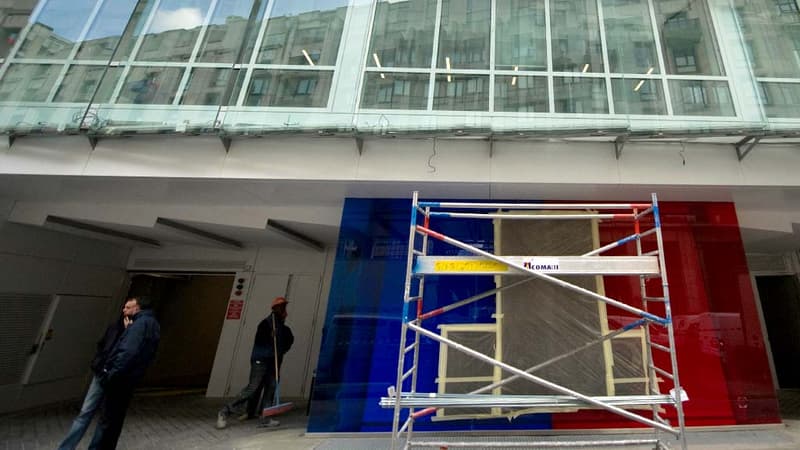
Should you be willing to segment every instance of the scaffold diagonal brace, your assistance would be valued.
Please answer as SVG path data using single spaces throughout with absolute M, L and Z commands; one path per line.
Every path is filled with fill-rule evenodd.
M 408 324 L 408 328 L 418 333 L 463 353 L 512 373 L 542 386 L 551 390 L 574 398 L 582 401 L 589 405 L 610 411 L 639 423 L 650 426 L 675 435 L 679 435 L 679 432 L 668 426 L 633 413 L 624 409 L 596 400 L 590 397 L 557 384 L 531 374 L 501 361 L 496 360 L 470 348 L 432 332 L 414 324 Z
M 611 298 L 596 293 L 589 290 L 538 271 L 527 268 L 508 259 L 495 255 L 463 242 L 418 225 L 416 227 L 417 231 L 462 249 L 507 265 L 521 271 L 548 281 L 565 288 L 601 301 L 618 308 L 658 324 L 665 325 L 671 322 L 669 318 L 663 318 Z

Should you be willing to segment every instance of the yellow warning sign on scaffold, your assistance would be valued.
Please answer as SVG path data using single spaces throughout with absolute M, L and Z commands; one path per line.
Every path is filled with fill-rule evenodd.
M 443 272 L 447 273 L 460 272 L 503 272 L 509 269 L 507 265 L 496 261 L 488 260 L 477 260 L 462 259 L 460 260 L 440 260 L 434 262 L 434 272 Z

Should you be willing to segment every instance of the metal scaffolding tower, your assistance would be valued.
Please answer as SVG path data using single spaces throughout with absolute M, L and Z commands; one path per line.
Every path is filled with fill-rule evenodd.
M 396 383 L 380 401 L 382 407 L 393 408 L 392 449 L 428 447 L 587 447 L 635 445 L 651 445 L 657 449 L 669 449 L 665 436 L 675 440 L 683 450 L 687 448 L 682 402 L 688 399 L 679 381 L 662 231 L 657 196 L 652 194 L 652 203 L 630 204 L 472 203 L 419 201 L 418 193 L 414 191 L 411 213 L 402 323 Z M 630 313 L 635 317 L 631 322 L 573 350 L 526 369 L 515 367 L 425 328 L 422 322 L 433 317 L 496 294 L 532 278 L 540 279 Z M 645 439 L 599 440 L 540 440 L 489 442 L 482 440 L 478 443 L 452 439 L 414 439 L 414 421 L 435 413 L 440 408 L 463 408 L 467 407 L 522 409 L 534 408 L 538 411 L 590 409 L 605 410 L 654 429 L 653 437 Z M 431 219 L 438 217 L 457 219 L 553 220 L 598 219 L 631 221 L 634 234 L 581 255 L 546 257 L 547 265 L 538 264 L 536 256 L 499 256 L 435 231 L 431 228 Z M 536 375 L 533 372 L 634 329 L 643 329 L 646 386 L 647 394 L 602 396 L 586 395 Z M 422 393 L 417 391 L 420 356 L 420 341 L 423 336 L 502 370 L 507 377 L 465 394 Z M 425 276 L 463 275 L 465 271 L 470 274 L 519 275 L 523 279 L 429 311 L 424 310 Z M 638 308 L 555 277 L 554 275 L 621 275 L 638 277 L 643 307 Z M 494 393 L 498 387 L 521 378 L 552 391 L 553 395 L 507 395 Z M 440 256 L 428 254 L 430 237 L 454 246 L 470 256 Z M 607 251 L 631 242 L 636 242 L 636 256 L 601 256 Z M 651 340 L 651 327 L 663 327 L 667 330 L 668 342 L 660 344 Z M 650 295 L 645 281 L 649 278 L 661 279 L 661 295 Z M 671 367 L 657 367 L 653 357 L 654 351 L 668 354 Z M 654 234 L 657 249 L 643 252 L 642 240 Z M 665 419 L 665 408 L 673 408 L 677 417 L 677 427 Z M 659 381 L 673 386 L 668 393 L 661 392 Z M 653 224 L 647 231 L 640 228 Z M 651 311 L 664 311 L 662 316 Z M 639 415 L 629 409 L 639 409 Z

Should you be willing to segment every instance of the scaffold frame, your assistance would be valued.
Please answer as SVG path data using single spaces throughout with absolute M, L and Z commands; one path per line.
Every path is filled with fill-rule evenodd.
M 402 322 L 396 382 L 380 401 L 380 406 L 393 409 L 391 449 L 423 447 L 517 447 L 534 446 L 564 448 L 636 445 L 652 445 L 657 449 L 671 448 L 663 436 L 671 436 L 683 450 L 687 448 L 683 403 L 688 397 L 680 384 L 664 251 L 661 217 L 656 193 L 651 194 L 651 203 L 538 203 L 434 202 L 420 201 L 418 192 L 414 192 L 412 200 L 407 260 L 403 298 Z M 632 322 L 562 354 L 528 368 L 515 367 L 423 327 L 423 321 L 494 295 L 533 279 L 540 279 L 632 314 L 635 318 Z M 543 410 L 557 412 L 589 408 L 605 410 L 653 429 L 653 439 L 547 440 L 517 442 L 473 442 L 448 439 L 414 440 L 414 422 L 443 408 L 477 407 Z M 632 221 L 633 234 L 580 255 L 554 256 L 500 256 L 432 230 L 431 219 L 437 217 L 457 219 L 549 220 L 606 219 Z M 644 366 L 647 394 L 597 396 L 584 394 L 533 374 L 538 370 L 635 329 L 644 330 Z M 506 373 L 505 378 L 464 394 L 419 393 L 417 389 L 422 336 L 490 365 Z M 464 271 L 471 275 L 510 274 L 523 275 L 522 279 L 428 311 L 424 310 L 425 276 L 465 275 Z M 556 274 L 638 276 L 642 304 L 640 308 L 558 278 Z M 491 394 L 495 389 L 521 378 L 552 391 L 554 395 L 515 395 Z M 471 256 L 444 256 L 428 255 L 430 237 L 451 245 Z M 601 256 L 605 252 L 635 241 L 636 254 L 632 256 Z M 668 345 L 662 345 L 651 341 L 650 325 L 664 327 L 667 331 Z M 646 278 L 660 278 L 661 295 L 648 295 Z M 658 367 L 653 359 L 654 350 L 669 354 L 670 368 Z M 664 407 L 675 408 L 677 427 L 661 415 Z M 654 235 L 657 249 L 643 252 L 642 239 Z M 659 381 L 669 380 L 673 387 L 668 393 L 661 393 Z M 653 414 L 650 418 L 627 409 L 644 407 Z M 652 215 L 652 228 L 642 231 L 642 219 Z M 664 315 L 651 312 L 656 303 Z M 402 410 L 408 410 L 407 416 L 402 420 Z M 530 213 L 539 210 L 548 214 Z

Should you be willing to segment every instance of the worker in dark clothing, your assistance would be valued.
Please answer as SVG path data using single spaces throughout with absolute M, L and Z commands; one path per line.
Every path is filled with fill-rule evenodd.
M 218 413 L 216 427 L 221 429 L 226 427 L 228 417 L 235 413 L 239 413 L 248 402 L 258 402 L 259 392 L 264 389 L 264 397 L 260 404 L 259 413 L 263 407 L 264 403 L 271 402 L 277 377 L 275 370 L 275 358 L 279 368 L 283 357 L 293 344 L 294 338 L 290 328 L 285 324 L 285 320 L 288 316 L 286 306 L 289 302 L 283 297 L 276 297 L 272 303 L 272 313 L 260 322 L 258 326 L 251 355 L 251 369 L 248 384 L 233 401 L 223 407 Z M 271 426 L 276 426 L 280 423 L 272 418 L 264 425 Z
M 89 449 L 107 450 L 116 448 L 117 443 L 129 404 L 136 386 L 143 376 L 146 369 L 154 359 L 157 347 L 160 340 L 160 326 L 153 315 L 149 298 L 136 296 L 136 306 L 131 317 L 132 322 L 125 330 L 112 348 L 99 376 L 101 385 L 105 391 L 102 413 Z
M 98 341 L 96 353 L 90 366 L 93 373 L 93 377 L 81 407 L 80 413 L 73 422 L 69 432 L 59 446 L 58 450 L 73 450 L 82 438 L 88 428 L 95 413 L 99 407 L 103 398 L 104 390 L 100 383 L 100 379 L 106 360 L 121 334 L 131 322 L 130 318 L 137 304 L 135 299 L 128 298 L 123 305 L 121 318 L 109 325 L 100 341 Z

